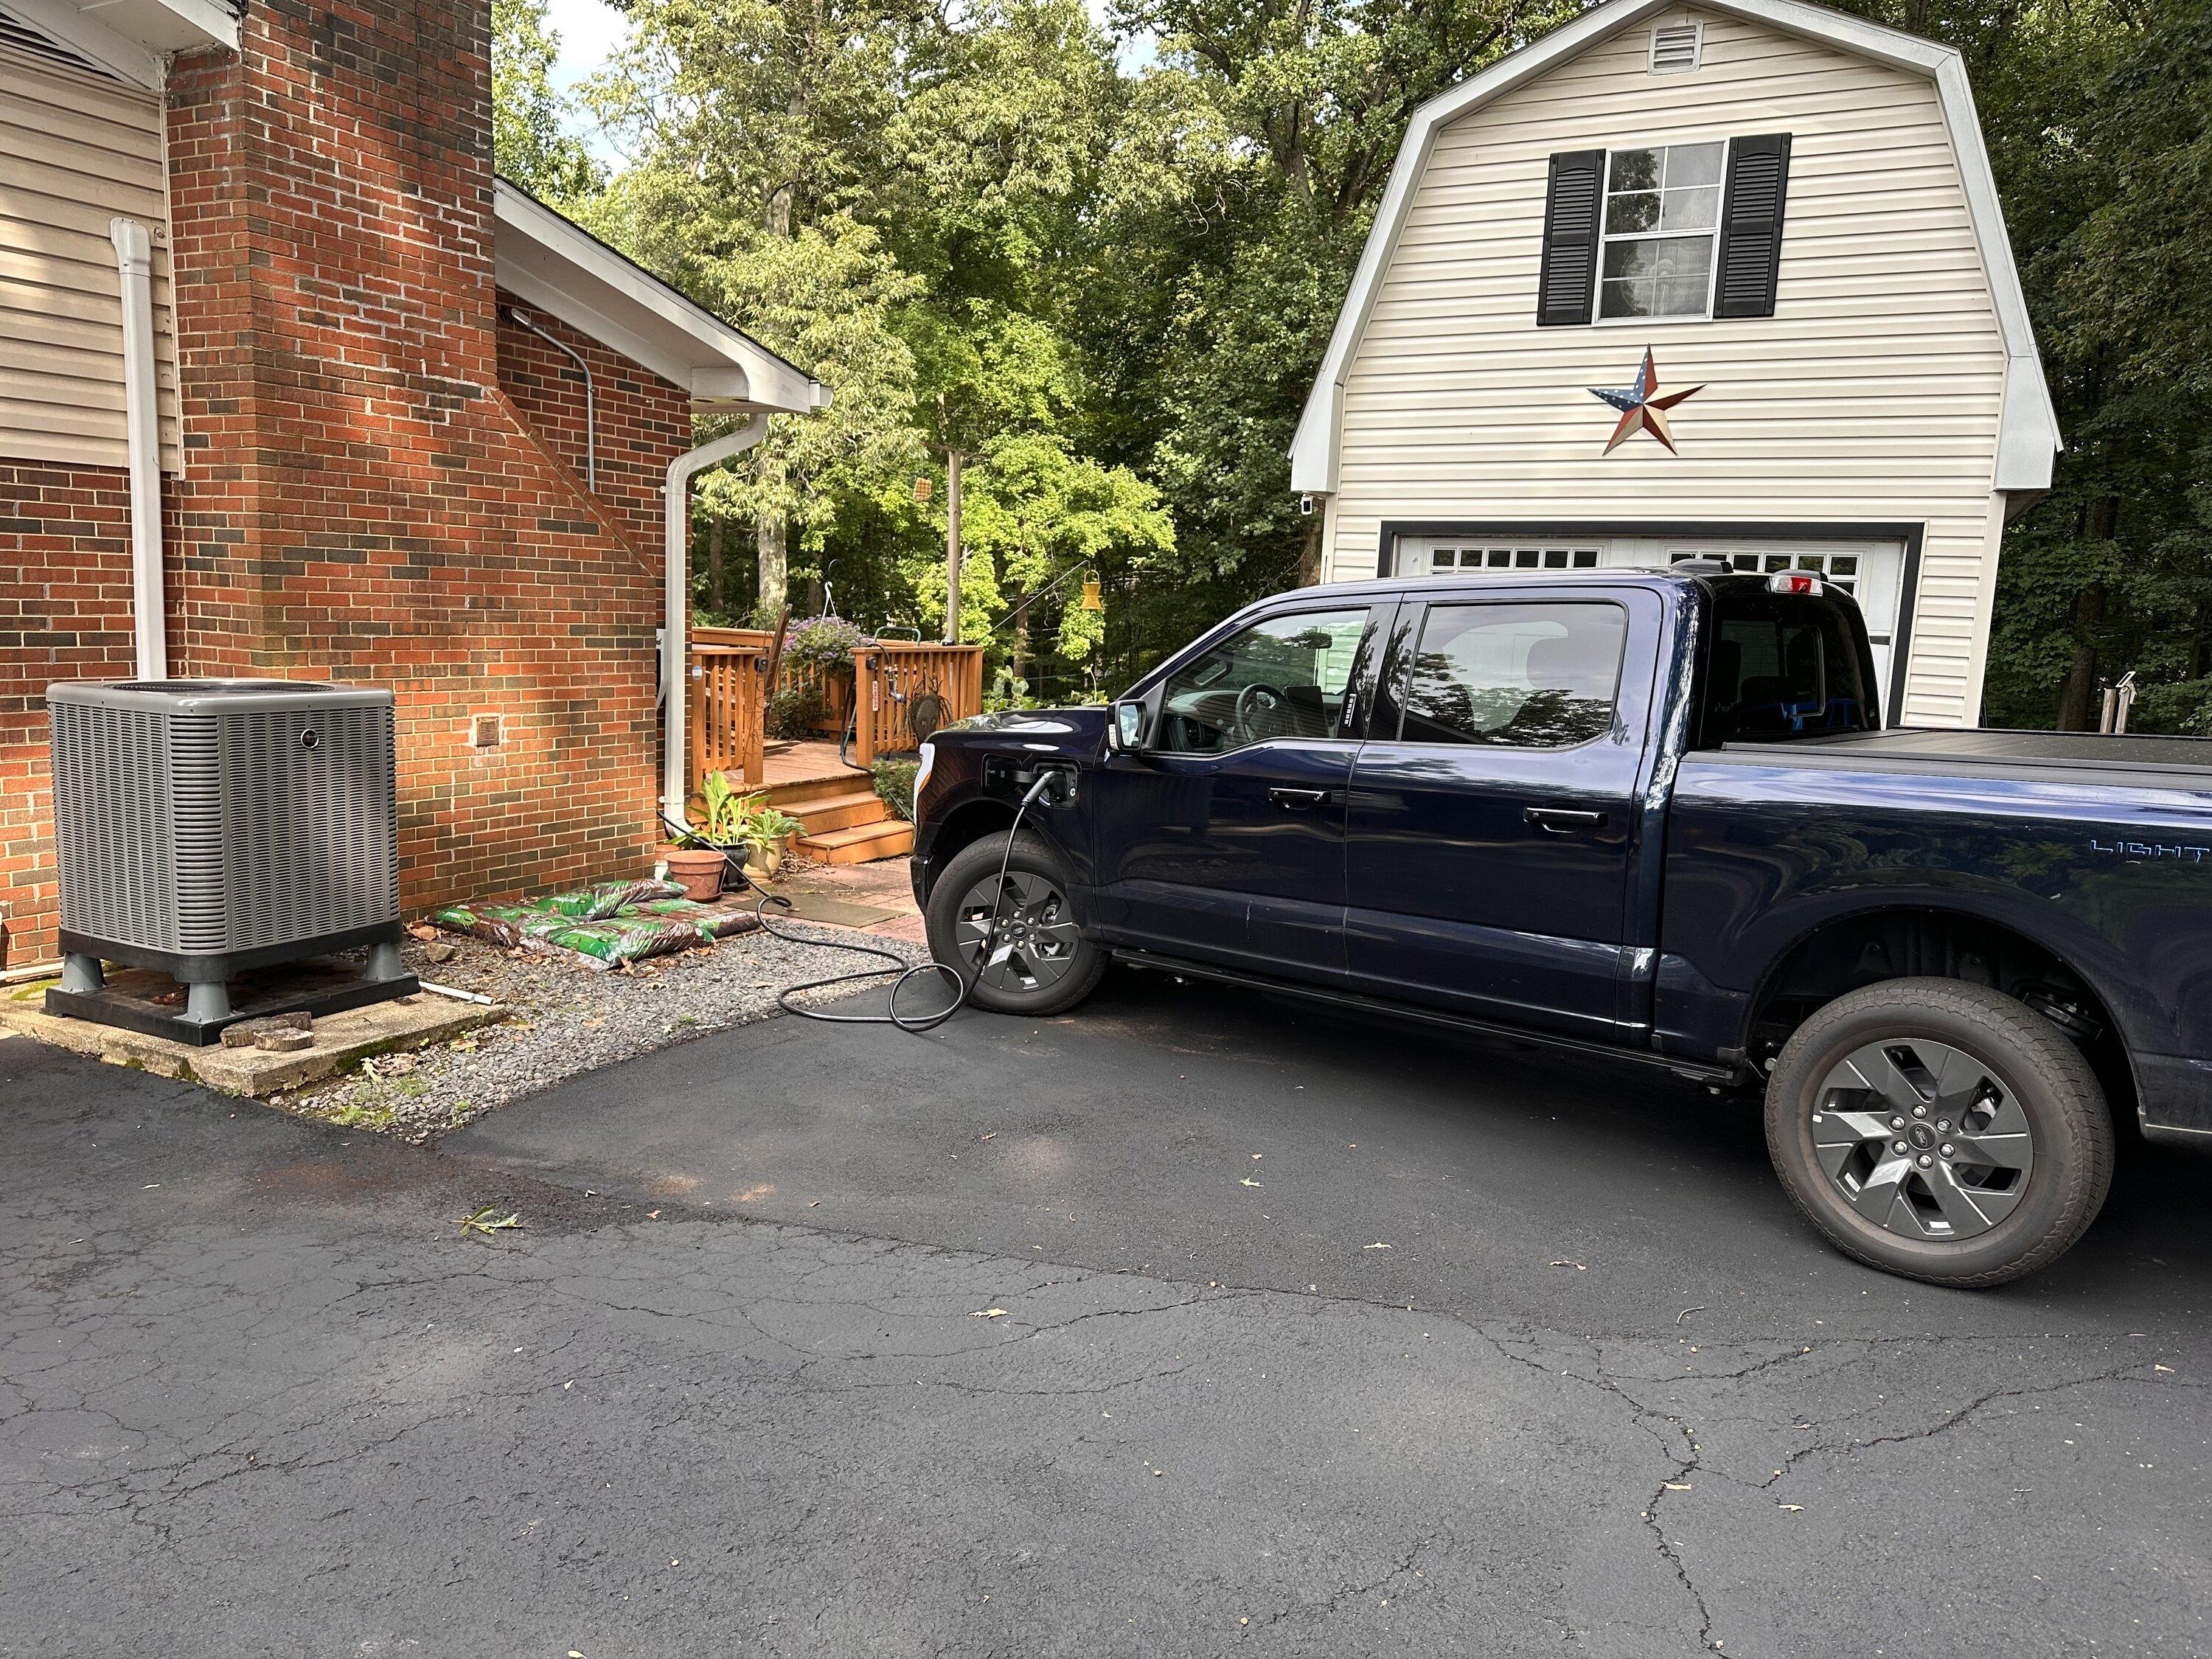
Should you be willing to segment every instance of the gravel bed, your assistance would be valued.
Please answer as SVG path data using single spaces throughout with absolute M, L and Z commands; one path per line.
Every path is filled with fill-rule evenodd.
M 872 964 L 859 954 L 754 933 L 723 940 L 714 946 L 638 963 L 627 970 L 598 970 L 535 952 L 511 951 L 485 942 L 447 936 L 460 953 L 449 962 L 432 962 L 422 944 L 410 939 L 404 951 L 409 968 L 427 980 L 486 994 L 508 1010 L 511 1018 L 424 1050 L 371 1057 L 356 1071 L 276 1101 L 284 1109 L 348 1127 L 374 1130 L 419 1144 L 501 1106 L 577 1075 L 708 1033 L 776 1015 L 776 992 L 787 984 L 859 970 Z M 928 955 L 921 945 L 815 924 L 780 921 L 778 927 L 812 940 L 842 940 L 881 946 L 916 964 Z M 834 1000 L 849 987 L 809 994 L 808 1002 Z M 919 981 L 908 993 L 920 1007 L 929 992 Z

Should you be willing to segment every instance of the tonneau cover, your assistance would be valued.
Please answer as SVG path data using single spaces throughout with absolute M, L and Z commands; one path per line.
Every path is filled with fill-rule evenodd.
M 1875 732 L 1845 733 L 1774 743 L 1738 742 L 1723 744 L 1722 752 L 1758 756 L 1771 763 L 1794 756 L 1808 763 L 1914 762 L 1965 766 L 1988 764 L 2051 768 L 2068 771 L 2081 768 L 2212 772 L 2212 738 L 1990 729 L 1906 727 Z

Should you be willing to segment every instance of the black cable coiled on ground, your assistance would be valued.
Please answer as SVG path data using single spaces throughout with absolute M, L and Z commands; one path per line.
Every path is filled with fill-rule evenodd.
M 933 959 L 914 966 L 889 949 L 836 939 L 813 939 L 777 928 L 767 914 L 771 904 L 788 912 L 793 908 L 789 899 L 761 888 L 744 871 L 742 860 L 718 848 L 740 880 L 760 895 L 753 911 L 764 933 L 784 942 L 838 950 L 884 959 L 893 966 L 859 970 L 790 985 L 777 992 L 778 1006 L 785 1012 L 823 1024 L 889 1024 L 912 1034 L 925 1034 L 946 1022 L 964 1005 L 970 987 L 957 968 Z M 840 1014 L 795 1006 L 791 999 L 801 994 L 841 985 L 857 985 L 893 975 L 888 1011 L 881 1014 Z M 1029 808 L 1049 787 L 1054 774 L 1042 772 L 1022 799 L 1009 832 L 994 896 L 983 955 L 987 964 L 996 939 L 1000 906 L 1003 902 L 1014 840 Z M 944 1009 L 919 1018 L 902 1015 L 898 1006 L 900 994 L 913 979 L 933 973 L 951 981 L 956 994 Z M 663 815 L 663 824 L 681 836 L 694 833 L 688 826 L 678 825 Z

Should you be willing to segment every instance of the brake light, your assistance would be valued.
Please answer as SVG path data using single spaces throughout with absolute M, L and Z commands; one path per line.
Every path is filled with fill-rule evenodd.
M 1805 596 L 1816 596 L 1823 591 L 1822 585 L 1818 577 L 1802 572 L 1783 572 L 1771 576 L 1767 584 L 1768 592 L 1778 594 Z

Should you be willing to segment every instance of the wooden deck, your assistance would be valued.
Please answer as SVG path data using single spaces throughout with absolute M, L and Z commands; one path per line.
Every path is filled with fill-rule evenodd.
M 833 780 L 853 780 L 858 786 L 867 787 L 868 773 L 844 767 L 839 760 L 839 744 L 834 741 L 769 741 L 763 752 L 764 783 L 772 793 L 781 787 Z

